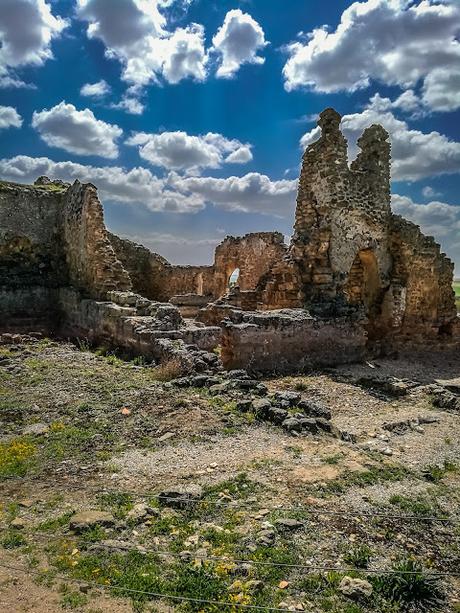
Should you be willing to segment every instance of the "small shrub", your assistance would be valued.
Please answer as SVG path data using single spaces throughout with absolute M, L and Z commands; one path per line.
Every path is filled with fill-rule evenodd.
M 36 450 L 35 445 L 23 439 L 16 439 L 8 443 L 0 443 L 0 478 L 6 478 L 20 476 L 24 476 L 30 467 Z
M 309 386 L 305 381 L 297 381 L 294 386 L 294 389 L 299 392 L 300 392 L 308 390 Z
M 412 558 L 405 558 L 393 565 L 392 570 L 395 574 L 384 574 L 371 578 L 375 591 L 392 602 L 397 603 L 402 611 L 439 611 L 445 599 L 445 593 L 438 579 L 425 571 L 420 562 Z
M 146 366 L 147 362 L 145 357 L 141 355 L 137 356 L 132 359 L 132 364 L 136 366 L 142 366 L 142 367 Z
M 182 376 L 185 374 L 183 366 L 179 359 L 173 358 L 156 366 L 152 371 L 152 376 L 155 380 L 167 382 Z
M 458 467 L 455 463 L 445 460 L 442 465 L 429 465 L 424 469 L 423 474 L 426 480 L 436 483 L 438 483 L 443 477 L 449 473 L 456 472 L 458 469 Z
M 4 536 L 1 541 L 2 546 L 6 549 L 12 549 L 20 547 L 28 543 L 27 542 L 23 535 L 22 535 L 15 530 L 9 530 Z
M 351 548 L 344 556 L 344 560 L 349 564 L 358 568 L 367 568 L 371 559 L 373 552 L 371 548 L 364 544 Z

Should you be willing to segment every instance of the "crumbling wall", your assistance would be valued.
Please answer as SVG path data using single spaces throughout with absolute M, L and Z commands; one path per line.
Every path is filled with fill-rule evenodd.
M 171 265 L 165 269 L 163 275 L 163 281 L 167 295 L 170 297 L 182 295 L 196 294 L 202 296 L 209 296 L 210 298 L 214 296 L 214 270 L 212 266 L 178 266 Z
M 232 321 L 226 320 L 223 325 L 221 358 L 225 369 L 245 368 L 256 373 L 270 373 L 285 374 L 295 372 L 301 372 L 314 367 L 341 364 L 360 360 L 364 357 L 367 338 L 363 322 L 354 317 L 327 319 L 319 319 L 311 316 L 308 312 L 299 309 L 248 313 L 243 312 L 230 314 Z
M 286 253 L 287 249 L 282 234 L 278 232 L 261 232 L 248 234 L 242 237 L 228 237 L 216 248 L 214 266 L 214 275 L 215 285 L 214 292 L 217 298 L 223 295 L 229 290 L 229 278 L 235 270 L 239 270 L 238 286 L 242 291 L 255 290 L 261 278 L 270 270 L 274 263 L 282 259 Z
M 132 283 L 133 291 L 152 300 L 168 301 L 169 295 L 165 283 L 166 269 L 171 266 L 166 259 L 143 246 L 127 239 L 121 238 L 109 232 L 108 236 L 117 257 L 129 274 Z
M 373 126 L 367 129 L 358 142 L 361 152 L 349 168 L 347 142 L 340 130 L 340 115 L 331 108 L 320 114 L 321 138 L 306 149 L 299 182 L 294 234 L 290 250 L 291 258 L 298 263 L 301 273 L 304 294 L 307 302 L 345 296 L 344 291 L 357 254 L 361 251 L 372 251 L 375 257 L 382 287 L 388 287 L 391 267 L 391 256 L 389 248 L 390 192 L 390 146 L 387 132 L 380 126 Z
M 122 291 L 131 289 L 131 283 L 129 275 L 117 258 L 108 236 L 103 217 L 103 209 L 98 197 L 96 187 L 91 184 L 84 184 L 77 181 L 66 191 L 62 213 L 62 236 L 70 282 L 72 286 L 95 298 L 104 298 L 108 291 Z
M 400 314 L 395 335 L 397 339 L 412 342 L 428 342 L 432 340 L 442 340 L 447 341 L 458 333 L 458 319 L 452 282 L 454 266 L 451 260 L 441 253 L 440 247 L 432 237 L 423 235 L 418 226 L 394 214 L 391 226 L 391 248 L 394 260 L 392 286 L 396 288 L 392 308 Z
M 208 351 L 213 349 L 218 345 L 220 338 L 220 328 L 187 325 L 174 305 L 150 301 L 142 296 L 129 292 L 109 292 L 107 301 L 99 301 L 82 297 L 80 293 L 72 288 L 64 288 L 59 291 L 59 299 L 64 316 L 61 329 L 64 334 L 74 337 L 86 338 L 92 342 L 103 342 L 152 359 L 162 361 L 176 358 L 185 363 L 190 359 L 185 345 L 195 345 L 200 349 Z
M 47 329 L 56 319 L 56 311 L 55 288 L 67 283 L 67 273 L 62 245 L 59 239 L 60 225 L 60 215 L 65 189 L 55 188 L 43 188 L 0 182 L 0 329 L 41 330 Z
M 229 279 L 234 270 L 239 270 L 238 286 L 243 292 L 256 290 L 261 278 L 269 272 L 273 265 L 285 256 L 287 249 L 283 241 L 283 235 L 278 232 L 251 233 L 242 237 L 228 237 L 216 248 L 214 266 L 186 266 L 172 265 L 163 258 L 142 246 L 110 234 L 110 239 L 118 257 L 130 275 L 135 291 L 151 299 L 162 300 L 174 299 L 175 303 L 180 304 L 180 295 L 184 297 L 188 307 L 193 295 L 209 297 L 209 301 L 227 294 L 229 290 Z

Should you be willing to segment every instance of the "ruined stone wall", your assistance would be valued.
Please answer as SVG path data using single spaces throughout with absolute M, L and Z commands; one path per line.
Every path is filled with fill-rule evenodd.
M 432 237 L 423 235 L 418 226 L 394 214 L 391 225 L 391 249 L 394 262 L 392 284 L 393 308 L 399 315 L 394 326 L 396 339 L 414 342 L 428 342 L 432 340 L 448 340 L 457 334 L 458 320 L 452 283 L 454 264 L 441 251 L 439 246 Z
M 252 372 L 284 374 L 303 371 L 319 366 L 341 364 L 361 360 L 365 355 L 366 333 L 361 321 L 355 318 L 316 319 L 302 309 L 265 312 L 230 314 L 233 321 L 226 321 L 223 326 L 221 359 L 226 369 L 245 368 Z
M 282 259 L 287 251 L 282 234 L 278 232 L 262 232 L 248 234 L 242 237 L 228 237 L 216 248 L 214 266 L 214 273 L 215 283 L 214 292 L 217 298 L 228 292 L 230 275 L 239 268 L 238 286 L 243 291 L 256 289 L 261 277 L 269 271 L 274 263 Z
M 147 248 L 141 245 L 126 239 L 121 238 L 109 232 L 108 235 L 109 239 L 115 251 L 115 254 L 129 274 L 132 282 L 133 291 L 152 300 L 167 301 L 170 297 L 165 284 L 166 269 L 170 267 L 169 262 L 161 256 L 152 252 Z
M 389 246 L 390 194 L 390 146 L 387 133 L 380 125 L 368 128 L 358 142 L 361 152 L 349 168 L 348 164 L 346 140 L 340 131 L 340 115 L 331 109 L 327 109 L 321 115 L 318 123 L 322 130 L 320 139 L 306 149 L 299 183 L 295 223 L 295 231 L 290 251 L 291 258 L 300 266 L 304 294 L 307 302 L 343 295 L 350 271 L 359 251 L 372 251 L 375 257 L 382 287 L 388 286 L 392 261 Z
M 70 283 L 76 288 L 95 298 L 104 298 L 107 292 L 115 290 L 123 291 L 131 288 L 131 282 L 128 274 L 119 261 L 109 240 L 103 217 L 103 209 L 98 197 L 96 187 L 91 184 L 83 184 L 77 180 L 66 192 L 62 214 L 62 235 L 67 265 L 69 272 Z
M 168 297 L 181 295 L 196 294 L 212 298 L 214 295 L 214 270 L 212 266 L 178 266 L 171 265 L 163 270 L 163 283 Z
M 59 240 L 60 224 L 60 216 L 65 190 L 51 188 L 47 189 L 4 182 L 0 182 L 0 327 L 4 330 L 46 330 L 56 319 L 56 311 L 55 288 L 67 283 L 67 273 L 62 245 Z
M 180 304 L 176 297 L 193 295 L 208 296 L 210 301 L 226 294 L 229 290 L 229 279 L 234 270 L 239 269 L 238 287 L 243 291 L 251 291 L 256 289 L 261 278 L 269 272 L 273 265 L 285 256 L 287 249 L 283 241 L 283 234 L 277 232 L 251 233 L 242 237 L 228 237 L 216 248 L 214 266 L 186 266 L 172 265 L 163 258 L 144 247 L 110 234 L 110 239 L 118 257 L 130 275 L 135 291 L 151 299 L 162 300 L 169 300 L 174 297 L 176 303 Z M 256 304 L 255 300 L 250 304 Z

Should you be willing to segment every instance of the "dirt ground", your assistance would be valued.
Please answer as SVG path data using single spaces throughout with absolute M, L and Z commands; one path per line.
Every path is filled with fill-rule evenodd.
M 87 612 L 162 611 L 237 611 L 241 605 L 321 612 L 350 613 L 416 611 L 460 612 L 460 567 L 460 412 L 435 408 L 430 385 L 440 381 L 444 386 L 460 377 L 460 356 L 415 356 L 410 359 L 384 359 L 301 376 L 267 380 L 268 391 L 299 391 L 303 397 L 328 405 L 336 434 L 293 434 L 236 409 L 244 394 L 224 393 L 212 396 L 206 388 L 180 388 L 156 380 L 152 367 L 122 360 L 112 354 L 46 340 L 0 346 L 0 611 L 53 612 L 68 609 Z M 439 598 L 407 603 L 391 595 L 390 577 L 406 578 L 407 569 L 416 568 L 421 583 L 433 572 Z M 158 492 L 200 485 L 200 501 L 185 510 L 158 505 Z M 110 525 L 91 525 L 85 532 L 71 529 L 73 514 L 91 509 L 112 514 Z M 345 594 L 339 585 L 345 575 L 368 581 L 373 595 Z M 147 597 L 136 592 L 184 595 L 191 601 Z M 378 385 L 379 380 L 395 378 L 400 384 L 395 393 Z M 142 503 L 150 509 L 144 518 L 133 518 L 131 511 Z M 283 525 L 285 519 L 297 520 L 298 525 Z M 157 551 L 170 552 L 171 558 L 158 556 Z M 220 601 L 218 605 L 193 600 Z

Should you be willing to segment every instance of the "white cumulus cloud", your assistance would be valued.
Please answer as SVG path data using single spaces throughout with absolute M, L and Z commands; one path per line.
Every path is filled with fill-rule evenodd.
M 239 70 L 240 66 L 247 63 L 254 64 L 263 64 L 265 60 L 258 53 L 268 44 L 265 39 L 265 34 L 263 29 L 259 23 L 253 19 L 251 15 L 244 13 L 239 9 L 235 9 L 229 11 L 226 15 L 223 24 L 219 29 L 213 39 L 213 46 L 211 50 L 220 56 L 219 67 L 216 73 L 218 77 L 227 78 L 231 77 Z
M 203 201 L 228 210 L 235 211 L 270 214 L 280 217 L 291 218 L 294 214 L 297 185 L 297 180 L 283 180 L 273 181 L 268 176 L 257 173 L 249 173 L 241 177 L 233 176 L 225 178 L 201 177 L 182 177 L 172 174 L 169 180 L 171 186 L 182 192 L 201 196 Z
M 32 125 L 39 133 L 42 139 L 50 146 L 60 148 L 66 151 L 80 155 L 94 155 L 113 159 L 118 156 L 118 149 L 116 141 L 122 134 L 122 130 L 116 125 L 107 123 L 97 119 L 92 111 L 87 108 L 80 111 L 73 105 L 62 102 L 48 110 L 47 109 L 33 113 Z
M 100 167 L 80 164 L 68 161 L 56 162 L 46 157 L 36 158 L 23 155 L 0 160 L 0 176 L 6 180 L 31 184 L 38 176 L 43 175 L 71 182 L 77 179 L 83 182 L 92 182 L 98 187 L 102 198 L 110 201 L 146 207 L 154 211 L 164 211 L 178 213 L 193 213 L 203 209 L 208 205 L 212 205 L 233 211 L 269 214 L 289 218 L 293 216 L 294 211 L 297 181 L 280 180 L 275 182 L 265 175 L 250 173 L 241 177 L 232 176 L 225 179 L 217 179 L 209 177 L 182 177 L 173 172 L 163 179 L 155 175 L 148 169 L 139 167 L 128 170 L 118 166 L 108 167 Z
M 0 129 L 5 129 L 11 127 L 21 128 L 23 121 L 21 117 L 15 108 L 10 106 L 0 106 Z
M 0 87 L 24 87 L 28 85 L 14 75 L 14 70 L 29 65 L 40 66 L 47 60 L 53 57 L 51 47 L 52 40 L 58 37 L 67 25 L 67 21 L 52 14 L 50 3 L 43 0 L 1 0 L 0 9 Z
M 363 2 L 355 2 L 342 13 L 340 25 L 333 31 L 324 25 L 308 33 L 306 40 L 292 43 L 287 48 L 289 56 L 283 70 L 286 90 L 292 90 L 305 87 L 321 92 L 353 91 L 367 86 L 373 80 L 407 89 L 424 80 L 424 101 L 434 110 L 445 110 L 459 107 L 458 86 L 460 55 L 460 5 L 454 0 L 368 0 Z
M 0 174 L 4 179 L 18 182 L 31 183 L 39 176 L 43 175 L 71 182 L 77 179 L 83 182 L 91 182 L 97 186 L 102 198 L 115 202 L 144 206 L 154 211 L 167 211 L 187 213 L 200 210 L 205 207 L 202 198 L 191 195 L 185 195 L 168 188 L 164 179 L 157 177 L 146 168 L 138 167 L 128 170 L 121 167 L 100 167 L 80 164 L 68 161 L 56 162 L 46 157 L 36 158 L 25 156 L 17 156 L 12 158 L 0 160 Z
M 454 141 L 437 131 L 425 132 L 410 128 L 407 122 L 397 118 L 391 109 L 393 104 L 390 99 L 381 98 L 378 94 L 371 99 L 368 106 L 362 112 L 346 115 L 342 119 L 342 130 L 349 142 L 351 159 L 357 154 L 356 141 L 365 129 L 375 123 L 381 124 L 390 133 L 392 145 L 392 179 L 402 181 L 414 181 L 427 177 L 460 172 L 460 142 Z M 301 140 L 301 146 L 305 147 L 319 138 L 320 132 L 318 127 L 305 134 Z
M 153 165 L 172 170 L 178 170 L 196 173 L 205 168 L 218 168 L 224 163 L 246 163 L 252 159 L 250 145 L 246 145 L 235 139 L 228 139 L 219 134 L 211 133 L 204 135 L 190 135 L 182 131 L 175 131 L 156 134 L 136 133 L 126 140 L 126 144 L 139 147 L 139 156 Z
M 80 94 L 85 97 L 89 97 L 100 98 L 105 96 L 110 93 L 111 90 L 110 87 L 105 80 L 101 80 L 92 84 L 88 83 L 84 84 L 80 90 Z
M 77 0 L 77 14 L 79 18 L 88 22 L 87 37 L 100 39 L 104 43 L 107 57 L 119 60 L 123 66 L 122 79 L 140 88 L 161 78 L 170 83 L 176 83 L 186 78 L 205 79 L 207 58 L 204 42 L 204 29 L 200 24 L 193 24 L 168 32 L 165 15 L 159 10 L 165 6 L 157 0 L 125 0 L 115 3 L 104 0 Z

